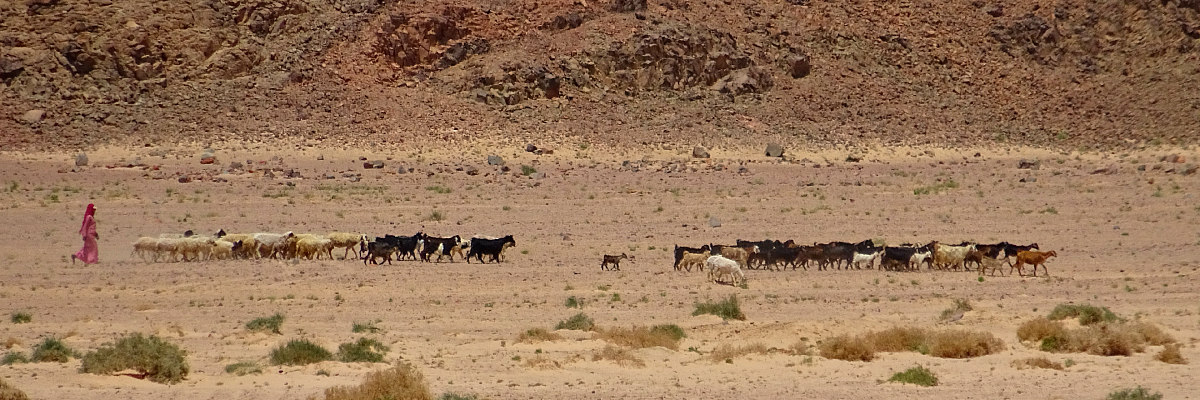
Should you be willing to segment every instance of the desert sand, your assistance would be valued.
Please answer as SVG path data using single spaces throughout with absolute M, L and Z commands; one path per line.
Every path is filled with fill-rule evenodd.
M 128 377 L 79 373 L 79 362 L 0 365 L 0 377 L 36 399 L 296 399 L 320 394 L 326 387 L 357 384 L 367 372 L 409 361 L 425 375 L 432 393 L 472 393 L 484 398 L 877 398 L 1020 399 L 1101 398 L 1112 391 L 1141 385 L 1172 398 L 1196 398 L 1200 368 L 1155 361 L 1158 345 L 1128 357 L 1045 352 L 1016 338 L 1016 326 L 1063 303 L 1104 305 L 1122 317 L 1154 323 L 1181 342 L 1185 359 L 1200 359 L 1195 343 L 1200 333 L 1200 208 L 1196 199 L 1200 176 L 1181 173 L 1200 156 L 1194 149 L 1152 148 L 1116 153 L 1013 148 L 946 149 L 922 148 L 805 151 L 790 148 L 786 160 L 764 157 L 758 148 L 714 150 L 712 159 L 690 159 L 690 149 L 623 150 L 562 144 L 554 154 L 535 156 L 512 144 L 476 144 L 463 151 L 394 150 L 370 151 L 291 145 L 270 148 L 233 145 L 215 150 L 216 164 L 199 164 L 202 149 L 185 147 L 112 148 L 89 151 L 89 166 L 75 167 L 74 153 L 0 153 L 0 308 L 0 338 L 14 351 L 27 352 L 44 337 L 56 337 L 83 353 L 132 331 L 158 335 L 187 350 L 191 373 L 183 383 L 168 386 Z M 980 280 L 976 272 L 845 270 L 749 270 L 747 288 L 711 283 L 703 273 L 673 271 L 671 246 L 767 239 L 811 242 L 881 240 L 891 245 L 932 240 L 1031 243 L 1060 254 L 1048 263 L 1049 277 L 988 276 Z M 517 243 L 502 264 L 402 261 L 375 267 L 356 260 L 244 260 L 154 263 L 129 254 L 135 238 L 189 230 L 213 232 L 359 232 L 367 234 L 514 235 Z M 882 353 L 872 362 L 848 362 L 786 351 L 794 345 L 896 326 L 966 329 L 993 333 L 1007 346 L 1001 353 L 969 359 L 942 359 L 914 353 Z M 644 368 L 591 359 L 607 343 L 588 332 L 562 331 L 562 341 L 515 343 L 520 331 L 552 326 L 580 311 L 607 327 L 677 323 L 687 334 L 676 351 L 660 347 L 632 350 Z M 308 338 L 331 349 L 366 335 L 391 346 L 384 364 L 326 362 L 300 367 L 269 366 L 269 350 L 291 338 Z M 73 266 L 68 256 L 81 245 L 77 230 L 86 204 L 98 204 L 101 264 Z M 738 295 L 746 321 L 692 315 L 694 303 Z M 930 388 L 885 382 L 892 374 L 916 365 L 932 369 L 941 384 Z M 705 356 L 722 344 L 747 345 L 757 343 L 775 350 L 718 361 Z M 246 321 L 279 312 L 286 316 L 281 335 L 246 332 Z M 1013 368 L 1013 360 L 1042 356 L 1072 365 L 1062 370 Z M 938 315 L 956 299 L 967 299 L 975 307 L 956 322 L 938 322 Z M 263 373 L 241 376 L 225 373 L 225 366 L 242 360 L 263 364 Z M 599 270 L 602 254 L 632 255 L 617 272 Z M 376 321 L 380 333 L 352 333 L 351 324 Z M 501 155 L 512 171 L 486 165 L 487 154 Z M 7 315 L 20 311 L 31 313 L 31 323 L 13 324 Z M 1020 159 L 1039 159 L 1039 169 L 1017 169 Z M 362 158 L 384 161 L 384 169 L 364 169 Z M 571 295 L 584 301 L 581 310 L 564 306 Z M 914 189 L 941 185 L 944 190 L 914 195 Z M 546 176 L 521 174 L 523 164 Z M 1180 155 L 1183 162 L 1161 161 L 1165 155 Z

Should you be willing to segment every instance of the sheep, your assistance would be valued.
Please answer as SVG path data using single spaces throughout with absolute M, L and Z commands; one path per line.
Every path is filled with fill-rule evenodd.
M 184 261 L 196 261 L 206 259 L 210 256 L 212 247 L 215 242 L 215 239 L 207 237 L 192 236 L 179 239 L 177 239 L 176 250 L 183 258 Z
M 932 252 L 928 249 L 924 247 L 918 249 L 911 257 L 910 261 L 909 270 L 919 270 L 920 264 L 925 262 L 932 257 Z M 929 267 L 932 268 L 932 265 Z
M 730 276 L 731 284 L 736 285 L 740 282 L 745 283 L 745 276 L 737 261 L 725 257 L 720 255 L 714 255 L 706 259 L 704 265 L 709 268 L 708 277 L 715 282 L 720 282 L 724 276 Z
M 220 260 L 229 259 L 233 257 L 234 252 L 241 248 L 242 242 L 240 241 L 230 242 L 224 239 L 216 239 L 213 244 L 210 254 L 210 259 L 215 259 Z
M 357 247 L 361 247 L 361 245 L 367 241 L 367 236 L 358 233 L 336 232 L 332 232 L 325 236 L 330 240 L 331 240 L 334 248 L 346 248 L 343 259 L 348 259 L 348 255 L 350 251 L 354 251 L 356 255 L 356 259 L 361 256 Z
M 855 267 L 861 269 L 860 266 L 864 261 L 869 269 L 873 268 L 874 260 L 880 257 L 882 253 L 882 249 L 877 249 L 873 252 L 869 253 L 861 253 L 855 252 L 854 255 L 853 262 L 852 262 Z
M 323 253 L 333 260 L 332 251 L 335 248 L 334 243 L 330 238 L 314 235 L 296 236 L 294 256 L 298 258 L 312 259 L 314 258 L 319 259 Z
M 252 235 L 258 245 L 258 253 L 260 257 L 276 258 L 278 256 L 283 256 L 288 246 L 288 242 L 295 238 L 295 234 L 289 230 L 283 234 L 267 233 L 256 233 Z
M 1023 277 L 1023 268 L 1024 264 L 1029 264 L 1033 266 L 1032 276 L 1036 277 L 1037 266 L 1042 265 L 1045 275 L 1048 276 L 1048 270 L 1045 265 L 1049 258 L 1058 256 L 1054 250 L 1048 252 L 1032 251 L 1021 251 L 1016 254 L 1017 261 L 1010 269 L 1010 275 L 1013 269 L 1016 269 L 1019 275 Z
M 604 254 L 601 266 L 601 270 L 609 270 L 608 264 L 613 264 L 612 270 L 619 271 L 619 264 L 622 259 L 627 259 L 630 257 L 623 253 L 618 256 Z
M 976 246 L 973 244 L 969 244 L 956 246 L 946 245 L 934 241 L 929 244 L 933 251 L 933 265 L 939 268 L 944 269 L 950 268 L 956 270 L 960 267 L 965 268 L 965 259 L 968 252 L 975 250 Z
M 155 243 L 156 261 L 157 259 L 157 255 L 168 255 L 170 262 L 177 262 L 177 256 L 180 252 L 180 246 L 185 239 L 181 238 L 158 238 Z
M 241 246 L 234 250 L 234 256 L 238 258 L 259 258 L 258 250 L 260 245 L 254 238 L 254 234 L 228 234 L 222 229 L 215 234 L 216 238 L 224 240 L 228 242 L 242 242 Z
M 699 271 L 704 271 L 704 263 L 710 255 L 706 253 L 699 253 L 683 252 L 680 261 L 675 265 L 676 270 L 685 269 L 690 272 L 693 265 L 697 267 Z
M 132 257 L 135 253 L 144 261 L 146 261 L 146 254 L 149 253 L 153 261 L 157 262 L 159 254 L 157 250 L 158 242 L 159 238 L 141 237 L 133 243 L 133 249 L 130 255 Z

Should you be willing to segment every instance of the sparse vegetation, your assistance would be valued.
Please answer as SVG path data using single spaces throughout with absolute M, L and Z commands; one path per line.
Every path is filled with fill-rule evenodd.
M 331 360 L 333 356 L 328 350 L 306 339 L 294 339 L 272 350 L 270 357 L 272 364 L 277 365 L 304 365 L 324 361 Z
M 1155 327 L 1141 326 L 1146 323 L 1115 323 L 1103 322 L 1089 325 L 1077 329 L 1067 330 L 1061 334 L 1044 337 L 1041 341 L 1040 346 L 1041 350 L 1051 352 L 1084 352 L 1096 355 L 1109 356 L 1128 356 L 1134 353 L 1144 351 L 1144 345 L 1152 340 L 1166 344 L 1175 340 Z
M 568 308 L 583 308 L 583 300 L 579 299 L 574 296 L 571 296 L 566 299 L 565 306 Z
M 517 341 L 521 343 L 534 343 L 536 342 L 562 340 L 562 336 L 542 328 L 532 328 L 523 332 L 518 336 Z
M 870 361 L 874 359 L 874 348 L 871 343 L 861 337 L 854 337 L 847 335 L 841 335 L 822 341 L 818 346 L 821 356 L 830 359 L 836 359 L 848 361 Z
M 707 357 L 711 362 L 723 362 L 750 354 L 767 354 L 770 350 L 767 346 L 761 343 L 754 343 L 746 345 L 740 346 L 735 346 L 727 344 L 722 344 L 712 351 Z
M 894 327 L 885 330 L 871 332 L 855 337 L 844 335 L 822 342 L 819 347 L 823 357 L 836 359 L 870 361 L 876 351 L 891 352 L 911 351 L 942 358 L 970 358 L 993 354 L 1005 349 L 1004 343 L 990 333 L 958 330 L 931 331 L 914 327 Z
M 521 174 L 524 176 L 528 176 L 537 172 L 537 171 L 534 167 L 527 165 L 521 165 Z
M 694 312 L 692 314 L 693 316 L 705 314 L 715 315 L 727 320 L 729 319 L 744 320 L 747 318 L 740 308 L 740 305 L 736 295 L 731 295 L 724 300 L 717 302 L 696 303 Z
M 82 359 L 81 372 L 96 374 L 108 374 L 125 370 L 136 370 L 140 378 L 163 384 L 173 384 L 181 382 L 189 374 L 189 367 L 185 359 L 186 353 L 177 346 L 154 335 L 146 336 L 135 332 L 85 355 Z
M 230 364 L 225 367 L 225 372 L 233 375 L 242 376 L 250 374 L 262 374 L 262 368 L 257 363 L 249 361 L 244 362 L 241 362 Z
M 958 188 L 959 184 L 952 179 L 948 179 L 945 181 L 931 185 L 917 188 L 913 191 L 914 195 L 920 195 L 937 194 L 943 191 L 949 191 L 947 190 Z
M 390 350 L 389 347 L 374 339 L 363 337 L 354 342 L 340 344 L 337 355 L 338 360 L 344 362 L 382 362 L 385 354 Z
M 462 394 L 447 392 L 437 399 L 442 400 L 477 400 L 479 399 L 478 395 L 474 394 Z
M 918 365 L 902 372 L 897 373 L 887 380 L 890 382 L 895 382 L 906 383 L 929 387 L 938 385 L 938 379 L 930 370 Z
M 64 363 L 68 361 L 72 358 L 78 357 L 78 353 L 66 346 L 61 340 L 52 337 L 48 337 L 34 347 L 30 360 L 33 362 L 55 362 Z
M 1109 400 L 1161 400 L 1163 396 L 1161 393 L 1152 393 L 1147 389 L 1140 386 L 1132 389 L 1123 389 L 1109 393 L 1106 399 Z
M 1034 357 L 1015 360 L 1010 364 L 1015 368 L 1020 369 L 1040 368 L 1047 369 L 1063 370 L 1064 366 L 1060 363 L 1053 362 L 1044 357 Z
M 29 400 L 29 397 L 22 391 L 12 386 L 2 379 L 0 379 L 0 400 Z
M 376 326 L 374 322 L 358 323 L 357 322 L 352 324 L 352 333 L 377 333 L 382 330 Z
M 351 387 L 341 386 L 327 389 L 324 393 L 323 400 L 366 400 L 389 399 L 420 400 L 430 400 L 434 399 L 427 386 L 423 375 L 414 367 L 408 364 L 399 364 L 392 368 L 385 370 L 368 373 L 360 385 Z M 310 400 L 320 398 L 313 396 Z
M 13 352 L 6 353 L 4 357 L 0 359 L 0 365 L 7 365 L 23 363 L 28 363 L 29 361 L 28 357 L 24 353 L 20 352 L 13 351 Z
M 12 323 L 17 324 L 28 323 L 32 321 L 32 317 L 30 313 L 26 312 L 15 312 L 11 314 L 10 319 Z
M 1046 338 L 1051 337 L 1064 337 L 1066 330 L 1064 326 L 1061 322 L 1051 320 L 1044 317 L 1039 317 L 1024 323 L 1018 327 L 1017 334 L 1018 338 L 1023 341 L 1041 341 Z
M 609 345 L 593 354 L 592 361 L 609 360 L 615 362 L 619 365 L 624 366 L 645 367 L 645 362 L 631 353 L 627 350 L 616 346 Z
M 593 320 L 584 313 L 579 313 L 566 320 L 559 323 L 555 326 L 555 330 L 562 329 L 589 331 L 595 329 L 595 324 Z
M 965 299 L 955 299 L 950 308 L 943 310 L 939 317 L 939 321 L 947 321 L 956 316 L 962 317 L 960 316 L 967 311 L 971 311 L 973 308 L 969 301 Z
M 254 319 L 246 324 L 246 329 L 252 332 L 266 332 L 276 334 L 281 334 L 281 326 L 284 320 L 284 315 L 277 313 L 269 317 L 263 317 Z
M 1174 343 L 1165 345 L 1162 351 L 1155 355 L 1155 359 L 1168 364 L 1188 364 L 1188 362 L 1182 355 L 1179 350 L 1181 345 Z
M 444 214 L 440 211 L 437 210 L 433 210 L 426 218 L 427 221 L 432 221 L 436 222 L 444 220 L 446 218 Z
M 599 338 L 615 344 L 633 348 L 643 348 L 659 346 L 678 351 L 678 343 L 684 336 L 682 329 L 675 325 L 659 325 L 652 327 L 636 326 L 629 328 L 615 328 L 599 329 Z
M 1112 311 L 1105 307 L 1092 306 L 1087 304 L 1078 305 L 1068 304 L 1058 304 L 1047 317 L 1052 320 L 1060 320 L 1068 318 L 1078 318 L 1080 325 L 1089 325 L 1100 322 L 1112 322 L 1119 319 Z

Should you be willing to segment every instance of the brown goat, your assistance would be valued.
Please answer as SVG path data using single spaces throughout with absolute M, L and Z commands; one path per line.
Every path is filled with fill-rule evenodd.
M 610 263 L 612 265 L 611 270 L 618 271 L 620 270 L 619 267 L 620 260 L 630 258 L 623 252 L 620 256 L 608 255 L 604 255 L 601 267 L 603 271 L 604 270 L 610 270 L 609 267 Z
M 1048 270 L 1045 265 L 1045 262 L 1051 257 L 1056 257 L 1057 255 L 1055 251 L 1044 252 L 1036 251 L 1021 251 L 1016 254 L 1017 261 L 1010 269 L 1010 275 L 1013 269 L 1016 269 L 1019 275 L 1023 276 L 1023 268 L 1024 264 L 1029 264 L 1033 266 L 1032 276 L 1036 277 L 1037 266 L 1042 265 L 1045 275 L 1048 276 Z

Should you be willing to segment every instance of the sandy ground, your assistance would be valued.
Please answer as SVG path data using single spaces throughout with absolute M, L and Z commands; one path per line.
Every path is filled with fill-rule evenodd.
M 174 398 L 217 399 L 295 399 L 317 394 L 327 387 L 358 383 L 366 373 L 389 364 L 322 363 L 301 367 L 266 366 L 271 348 L 292 338 L 307 337 L 331 349 L 363 335 L 351 332 L 352 323 L 374 321 L 383 331 L 372 335 L 392 347 L 386 360 L 412 362 L 424 373 L 433 392 L 475 393 L 488 398 L 949 398 L 960 399 L 1101 398 L 1113 390 L 1141 385 L 1173 398 L 1196 398 L 1200 369 L 1155 361 L 1156 346 L 1128 358 L 1044 353 L 1016 339 L 1016 326 L 1065 302 L 1103 304 L 1122 316 L 1154 322 L 1181 341 L 1185 358 L 1200 360 L 1195 344 L 1200 332 L 1200 208 L 1196 199 L 1200 176 L 1168 172 L 1200 159 L 1193 149 L 1162 149 L 1109 154 L 1022 149 L 879 149 L 863 152 L 863 162 L 846 162 L 845 150 L 792 154 L 793 164 L 765 158 L 753 150 L 715 151 L 712 160 L 692 161 L 675 149 L 640 153 L 561 147 L 554 155 L 537 157 L 510 145 L 500 152 L 514 172 L 500 175 L 485 163 L 483 146 L 463 153 L 408 151 L 382 153 L 291 146 L 269 150 L 244 147 L 217 150 L 217 165 L 199 165 L 197 148 L 106 149 L 89 153 L 91 166 L 76 168 L 70 154 L 0 153 L 0 313 L 0 337 L 24 353 L 45 336 L 55 336 L 84 353 L 129 332 L 157 333 L 187 350 L 192 372 L 182 384 L 167 386 L 123 376 L 97 376 L 78 372 L 79 361 L 0 366 L 0 377 L 35 398 L 76 399 Z M 737 239 L 793 239 L 802 243 L 837 240 L 1034 242 L 1061 255 L 1049 263 L 1050 278 L 988 277 L 963 272 L 749 271 L 748 289 L 708 283 L 703 273 L 672 272 L 670 246 L 730 243 Z M 368 267 L 358 260 L 281 261 L 273 260 L 149 263 L 130 257 L 131 243 L 140 236 L 187 230 L 211 233 L 221 228 L 231 232 L 361 232 L 369 234 L 515 235 L 517 244 L 504 264 L 398 262 Z M 964 360 L 934 358 L 914 353 L 884 353 L 873 362 L 849 362 L 777 352 L 712 362 L 702 356 L 722 344 L 761 344 L 776 348 L 893 326 L 939 327 L 936 316 L 956 298 L 970 299 L 975 308 L 950 326 L 992 332 L 1009 347 L 999 354 Z M 604 327 L 676 323 L 687 331 L 679 351 L 657 348 L 634 350 L 647 366 L 628 367 L 590 357 L 607 344 L 583 332 L 561 331 L 568 339 L 532 344 L 514 343 L 521 330 L 552 325 L 580 311 L 563 306 L 569 296 L 585 299 L 582 310 Z M 72 266 L 67 256 L 79 247 L 78 226 L 85 204 L 97 203 L 102 263 Z M 724 322 L 714 316 L 691 316 L 694 302 L 738 294 L 748 320 Z M 931 368 L 942 382 L 935 388 L 884 382 L 891 374 L 918 364 Z M 246 321 L 278 312 L 286 315 L 282 336 L 245 332 Z M 1075 363 L 1064 371 L 1014 369 L 1012 360 L 1038 356 Z M 264 374 L 238 377 L 224 372 L 226 364 L 252 360 L 264 365 Z M 634 255 L 617 273 L 599 271 L 601 254 Z M 913 190 L 952 179 L 958 186 L 935 194 L 915 195 Z M 7 315 L 20 310 L 33 314 L 32 323 L 13 324 Z M 1020 158 L 1040 158 L 1040 170 L 1017 169 Z M 361 157 L 386 160 L 384 169 L 363 169 Z M 541 180 L 520 175 L 521 164 L 547 174 Z M 1166 154 L 1181 154 L 1186 163 L 1160 162 Z M 472 176 L 455 168 L 470 165 L 482 173 Z M 248 166 L 222 174 L 232 160 Z M 414 171 L 397 175 L 400 164 Z M 180 184 L 180 174 L 197 179 Z M 1116 172 L 1093 174 L 1104 166 Z M 284 178 L 294 168 L 301 177 Z

